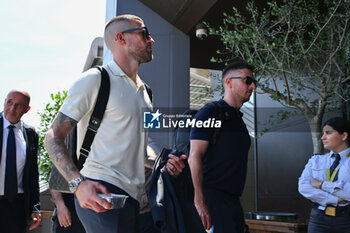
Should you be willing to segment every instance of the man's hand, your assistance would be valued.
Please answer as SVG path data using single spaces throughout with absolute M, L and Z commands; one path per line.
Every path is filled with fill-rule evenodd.
M 67 227 L 71 226 L 72 222 L 71 221 L 71 214 L 69 210 L 68 209 L 65 204 L 62 204 L 57 206 L 57 215 L 60 226 L 63 227 L 67 228 Z
M 194 204 L 200 217 L 203 225 L 205 229 L 210 229 L 211 225 L 211 219 L 209 211 L 207 205 L 203 202 L 199 202 Z
M 168 173 L 173 177 L 177 177 L 182 171 L 185 166 L 184 162 L 182 161 L 187 159 L 187 157 L 186 155 L 182 155 L 179 157 L 176 156 L 172 154 L 169 154 L 168 156 L 169 158 L 166 164 L 166 168 Z
M 323 182 L 320 181 L 316 179 L 312 179 L 311 183 L 312 187 L 313 187 L 317 189 L 321 189 Z
M 97 182 L 86 179 L 86 180 L 82 181 L 78 186 L 75 193 L 81 207 L 84 208 L 89 208 L 97 212 L 105 212 L 111 209 L 112 209 L 113 206 L 108 202 L 104 199 L 98 196 L 98 192 L 102 192 L 108 196 L 110 195 L 109 192 L 106 187 L 101 184 Z
M 56 206 L 57 216 L 57 218 L 61 227 L 65 227 L 66 228 L 70 226 L 71 226 L 71 214 L 65 203 L 64 199 L 63 201 L 62 193 L 58 191 L 52 190 L 50 190 L 51 195 L 52 199 Z
M 41 214 L 39 213 L 32 213 L 31 216 L 33 222 L 32 223 L 30 227 L 29 226 L 29 230 L 32 230 L 39 226 L 39 225 L 41 221 Z
M 338 204 L 346 204 L 350 202 L 341 198 L 338 198 Z

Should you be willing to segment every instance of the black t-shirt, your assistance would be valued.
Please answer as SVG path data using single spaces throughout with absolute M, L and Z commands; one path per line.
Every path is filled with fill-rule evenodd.
M 215 189 L 238 197 L 242 194 L 244 187 L 246 178 L 247 168 L 248 152 L 251 144 L 250 137 L 242 118 L 242 113 L 238 111 L 234 108 L 228 105 L 222 98 L 219 102 L 224 108 L 225 113 L 228 113 L 228 119 L 223 120 L 216 140 L 214 144 L 209 143 L 207 151 L 203 159 L 203 189 Z M 205 140 L 210 142 L 215 130 L 214 128 L 204 128 L 192 127 L 190 137 L 191 139 Z M 204 121 L 215 116 L 215 106 L 212 104 L 207 104 L 195 115 L 195 119 Z

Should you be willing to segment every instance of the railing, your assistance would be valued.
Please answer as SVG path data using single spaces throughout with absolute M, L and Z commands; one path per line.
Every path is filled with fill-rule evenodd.
M 210 86 L 203 85 L 191 84 L 190 87 L 190 108 L 193 109 L 198 109 L 200 108 L 207 103 L 211 101 L 210 89 Z

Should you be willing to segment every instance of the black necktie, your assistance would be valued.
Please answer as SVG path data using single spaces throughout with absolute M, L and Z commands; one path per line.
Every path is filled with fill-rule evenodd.
M 339 164 L 340 159 L 341 159 L 339 154 L 334 154 L 331 156 L 336 158 L 335 159 L 333 163 L 330 168 L 330 175 L 331 177 L 335 169 Z M 336 181 L 338 178 L 338 171 L 336 175 L 337 176 L 335 176 L 333 181 Z
M 13 129 L 16 126 L 10 125 L 8 128 L 9 130 L 7 142 L 7 154 L 6 159 L 5 180 L 5 198 L 11 202 L 15 200 L 17 196 L 17 179 L 16 158 L 16 148 L 15 137 Z

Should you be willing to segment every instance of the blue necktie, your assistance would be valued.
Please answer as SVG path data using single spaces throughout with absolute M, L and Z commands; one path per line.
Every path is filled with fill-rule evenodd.
M 16 148 L 15 137 L 13 129 L 15 126 L 11 125 L 9 127 L 8 125 L 9 132 L 7 142 L 7 154 L 6 159 L 5 180 L 5 198 L 11 202 L 15 200 L 17 196 L 17 178 L 16 157 Z
M 331 156 L 336 158 L 335 159 L 333 163 L 330 168 L 330 176 L 332 175 L 335 169 L 339 164 L 340 159 L 341 159 L 339 154 L 334 154 Z M 336 181 L 338 178 L 338 171 L 337 173 L 333 181 Z

